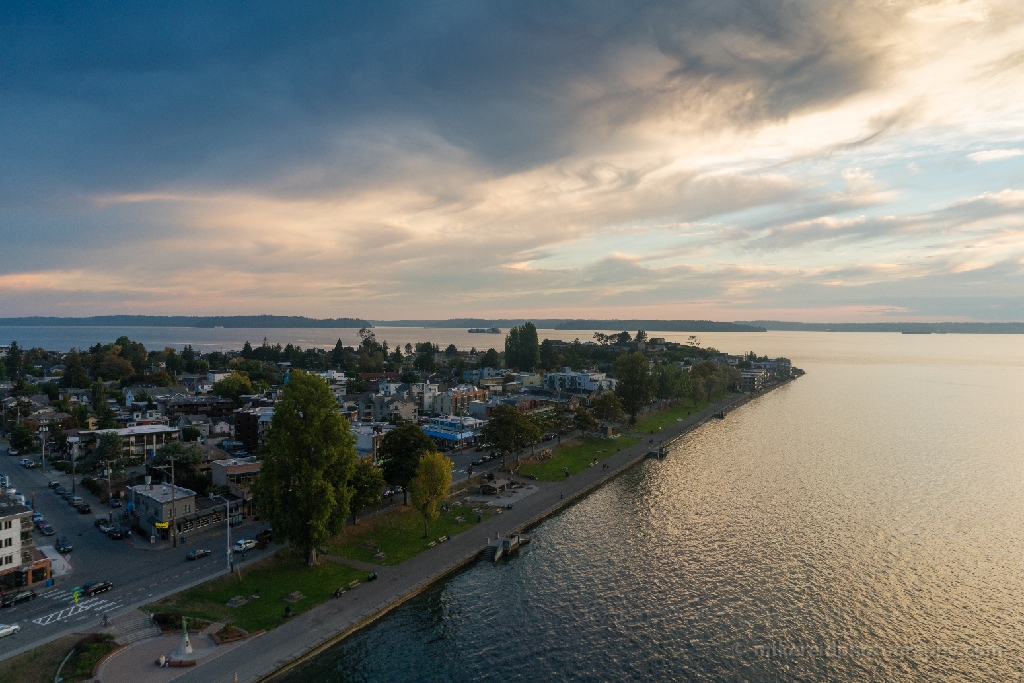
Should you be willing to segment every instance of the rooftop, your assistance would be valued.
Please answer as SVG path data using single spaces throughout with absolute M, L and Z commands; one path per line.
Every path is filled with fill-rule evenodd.
M 157 484 L 147 485 L 143 484 L 130 487 L 132 490 L 140 495 L 144 495 L 161 503 L 168 503 L 172 501 L 172 486 L 167 484 Z M 179 500 L 197 495 L 194 491 L 180 486 L 173 486 L 174 492 L 173 499 Z

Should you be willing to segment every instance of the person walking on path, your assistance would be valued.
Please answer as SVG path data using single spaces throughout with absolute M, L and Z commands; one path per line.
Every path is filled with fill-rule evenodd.
M 107 613 L 103 614 L 103 620 L 102 618 L 104 628 L 108 627 L 109 625 L 108 615 L 106 614 Z

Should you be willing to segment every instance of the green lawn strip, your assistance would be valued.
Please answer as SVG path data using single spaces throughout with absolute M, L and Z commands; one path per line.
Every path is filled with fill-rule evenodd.
M 554 448 L 552 457 L 541 462 L 524 462 L 519 469 L 521 475 L 531 475 L 542 481 L 558 481 L 566 479 L 563 468 L 568 468 L 570 474 L 575 474 L 590 466 L 594 459 L 602 460 L 613 455 L 623 449 L 638 443 L 641 439 L 631 436 L 622 435 L 612 438 L 605 438 L 589 436 L 572 440 Z
M 40 646 L 24 653 L 0 662 L 0 683 L 52 683 L 56 674 L 58 667 L 74 646 L 82 639 L 82 635 L 76 634 L 60 638 Z M 65 671 L 64 680 L 70 680 Z
M 324 560 L 314 568 L 308 567 L 304 561 L 285 549 L 272 557 L 243 568 L 240 582 L 237 575 L 222 576 L 144 607 L 147 612 L 169 612 L 214 622 L 230 623 L 249 632 L 265 629 L 269 630 L 283 623 L 285 607 L 290 604 L 293 615 L 298 615 L 331 598 L 338 587 L 346 587 L 353 580 L 365 581 L 366 572 Z M 225 605 L 235 596 L 246 597 L 259 594 L 259 598 L 235 608 Z M 306 597 L 295 603 L 286 603 L 284 597 L 297 590 Z
M 92 680 L 92 671 L 101 658 L 119 646 L 110 634 L 98 633 L 85 639 L 76 646 L 74 652 L 65 664 L 61 674 L 63 681 L 77 681 Z
M 702 402 L 696 407 L 692 405 L 681 405 L 669 408 L 652 414 L 637 422 L 633 429 L 634 432 L 642 434 L 653 434 L 707 407 L 708 402 Z
M 420 513 L 410 506 L 401 506 L 366 519 L 361 519 L 357 525 L 347 527 L 345 531 L 333 540 L 329 547 L 331 553 L 341 557 L 384 565 L 396 565 L 421 553 L 441 537 L 454 536 L 476 525 L 478 516 L 485 520 L 494 514 L 493 509 L 482 503 L 470 504 L 460 501 L 449 501 L 450 509 L 429 525 L 429 536 L 424 539 L 424 521 Z M 379 551 L 388 557 L 384 560 L 376 559 L 375 554 Z M 454 520 L 459 517 L 463 518 L 462 523 Z M 473 509 L 482 511 L 474 514 Z M 370 546 L 371 541 L 376 547 Z

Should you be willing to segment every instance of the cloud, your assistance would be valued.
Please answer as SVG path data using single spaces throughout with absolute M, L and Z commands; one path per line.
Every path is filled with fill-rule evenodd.
M 1024 155 L 1024 149 L 1015 148 L 1017 149 L 999 149 L 982 151 L 969 154 L 968 158 L 979 163 L 1002 160 Z

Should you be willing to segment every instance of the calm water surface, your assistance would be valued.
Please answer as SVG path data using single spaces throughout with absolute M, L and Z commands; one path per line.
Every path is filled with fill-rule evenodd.
M 515 559 L 497 566 L 476 565 L 443 583 L 291 674 L 288 682 L 479 681 L 1002 681 L 1020 678 L 1023 595 L 1021 584 L 1024 533 L 1021 529 L 1024 380 L 1020 337 L 769 333 L 754 348 L 788 355 L 809 372 L 806 377 L 688 436 L 668 460 L 644 464 L 533 530 L 534 542 Z

